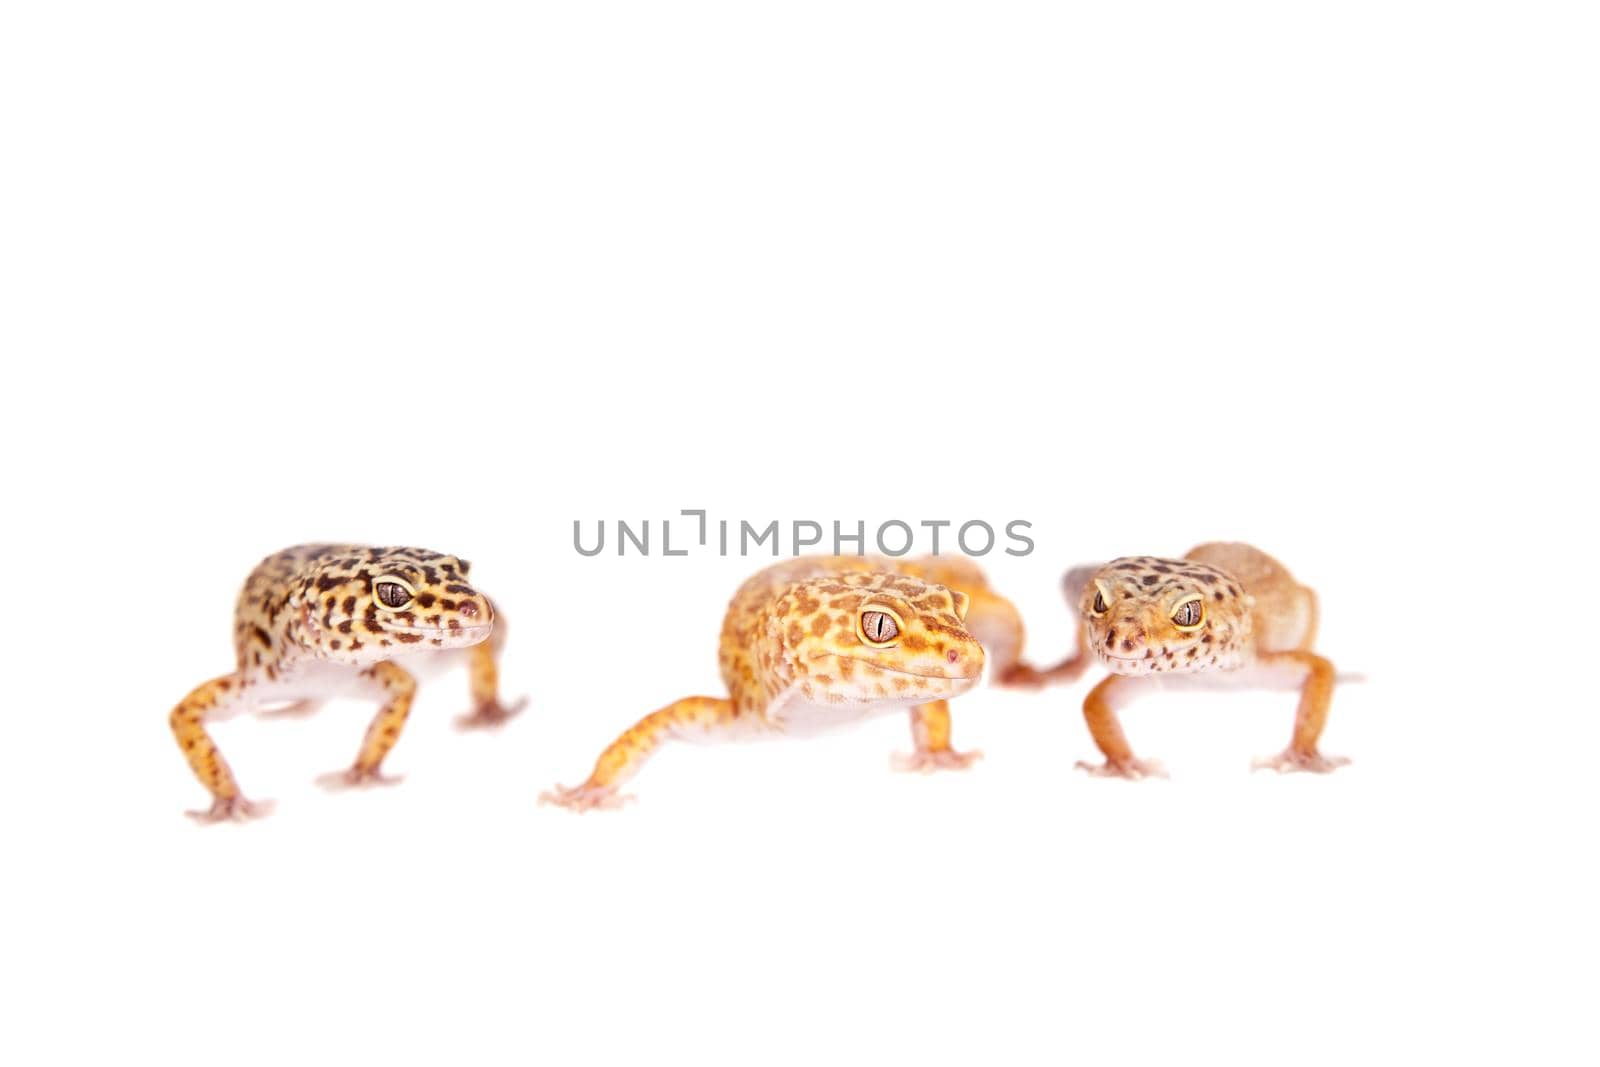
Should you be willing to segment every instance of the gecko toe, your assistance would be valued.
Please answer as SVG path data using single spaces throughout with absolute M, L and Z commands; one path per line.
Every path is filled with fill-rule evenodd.
M 316 784 L 330 791 L 336 791 L 373 786 L 388 786 L 397 784 L 403 780 L 404 775 L 390 775 L 383 773 L 380 768 L 368 768 L 353 767 L 332 772 L 319 776 L 316 780 Z
M 275 801 L 252 801 L 242 796 L 235 796 L 230 798 L 217 798 L 209 809 L 186 811 L 186 815 L 201 824 L 206 825 L 222 822 L 242 822 L 266 816 L 272 812 L 275 807 Z
M 591 786 L 567 787 L 557 785 L 553 789 L 541 793 L 538 799 L 539 806 L 550 804 L 579 814 L 592 810 L 618 810 L 636 799 L 632 795 L 622 794 L 612 788 Z
M 1351 763 L 1350 758 L 1339 756 L 1325 756 L 1317 752 L 1305 753 L 1290 748 L 1275 756 L 1259 758 L 1252 761 L 1252 770 L 1270 769 L 1280 774 L 1295 773 L 1307 773 L 1326 774 Z
M 941 770 L 964 770 L 983 757 L 982 752 L 977 750 L 961 752 L 951 749 L 937 750 L 919 750 L 909 754 L 897 753 L 892 756 L 891 765 L 896 771 L 928 774 Z
M 456 728 L 461 730 L 484 729 L 492 729 L 501 726 L 524 710 L 529 702 L 527 696 L 522 696 L 506 705 L 501 704 L 497 699 L 481 703 L 471 711 L 458 717 L 455 721 Z
M 1102 764 L 1094 764 L 1084 761 L 1078 761 L 1075 766 L 1094 777 L 1119 778 L 1134 781 L 1153 778 L 1166 779 L 1171 778 L 1159 761 L 1132 758 L 1118 761 L 1108 760 Z

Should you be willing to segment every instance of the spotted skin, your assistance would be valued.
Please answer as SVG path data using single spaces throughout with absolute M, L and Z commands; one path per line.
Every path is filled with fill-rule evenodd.
M 204 822 L 263 815 L 270 807 L 245 799 L 232 772 L 205 728 L 206 721 L 287 704 L 286 713 L 305 714 L 331 696 L 354 695 L 374 699 L 380 706 L 351 767 L 323 779 L 334 786 L 385 782 L 380 766 L 398 739 L 413 704 L 417 683 L 408 666 L 448 666 L 453 658 L 468 660 L 474 709 L 461 723 L 468 726 L 495 725 L 520 708 L 499 703 L 496 661 L 505 631 L 490 601 L 467 582 L 470 565 L 456 557 L 416 548 L 307 543 L 263 559 L 246 580 L 235 610 L 236 671 L 197 686 L 172 712 L 168 721 L 193 773 L 213 798 L 209 810 L 189 813 Z
M 969 598 L 969 609 L 964 624 L 985 650 L 990 678 L 1001 686 L 1028 687 L 1038 684 L 1043 672 L 1022 660 L 1025 632 L 1020 613 L 1013 603 L 993 590 L 979 565 L 966 556 L 928 556 L 917 558 L 864 557 L 877 568 L 913 576 L 961 592 Z
M 968 766 L 977 755 L 952 749 L 947 700 L 975 686 L 985 663 L 985 650 L 967 626 L 969 595 L 924 579 L 890 561 L 869 557 L 798 557 L 752 575 L 735 593 L 723 618 L 718 663 L 728 696 L 689 696 L 651 713 L 625 732 L 601 754 L 589 778 L 578 787 L 556 787 L 540 799 L 576 811 L 618 807 L 625 799 L 618 790 L 666 739 L 712 739 L 804 735 L 856 723 L 875 712 L 902 707 L 911 709 L 915 751 L 898 762 L 904 769 L 924 771 Z M 866 637 L 888 616 L 894 621 L 895 636 L 875 644 Z
M 1092 656 L 1111 673 L 1087 694 L 1083 711 L 1093 739 L 1105 758 L 1104 765 L 1078 765 L 1096 775 L 1137 778 L 1162 775 L 1159 764 L 1134 757 L 1116 713 L 1155 685 L 1175 685 L 1286 688 L 1298 689 L 1301 695 L 1290 745 L 1281 753 L 1254 765 L 1284 771 L 1330 772 L 1349 760 L 1322 755 L 1316 746 L 1326 722 L 1335 679 L 1333 664 L 1311 651 L 1319 615 L 1314 591 L 1296 582 L 1285 567 L 1258 549 L 1240 543 L 1207 543 L 1178 559 L 1144 556 L 1120 558 L 1100 567 L 1069 572 L 1065 585 L 1076 597 L 1082 624 L 1078 660 Z

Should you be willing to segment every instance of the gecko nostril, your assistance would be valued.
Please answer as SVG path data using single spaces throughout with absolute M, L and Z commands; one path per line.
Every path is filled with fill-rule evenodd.
M 1105 642 L 1105 645 L 1108 649 L 1114 647 L 1117 639 L 1117 631 L 1113 628 L 1109 628 Z
M 460 614 L 467 618 L 476 618 L 479 614 L 479 609 L 476 603 L 468 601 L 461 604 L 459 610 Z
M 946 654 L 946 658 L 949 663 L 953 664 L 957 663 L 960 658 L 959 652 L 955 649 L 950 649 Z

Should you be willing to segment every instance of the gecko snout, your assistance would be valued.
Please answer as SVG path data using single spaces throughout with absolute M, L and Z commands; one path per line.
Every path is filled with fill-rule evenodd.
M 966 680 L 974 680 L 981 676 L 985 663 L 985 654 L 980 644 L 975 640 L 970 640 L 945 650 L 943 658 L 949 666 L 947 669 L 950 676 Z
M 496 613 L 491 602 L 480 594 L 461 598 L 456 607 L 456 611 L 462 626 L 473 628 L 487 627 L 495 621 Z
M 1119 625 L 1114 623 L 1108 626 L 1103 646 L 1108 652 L 1125 654 L 1133 651 L 1145 642 L 1148 636 L 1146 627 L 1136 622 L 1127 622 Z

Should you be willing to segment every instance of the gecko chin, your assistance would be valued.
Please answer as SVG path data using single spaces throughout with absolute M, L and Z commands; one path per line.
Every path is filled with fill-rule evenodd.
M 938 699 L 953 697 L 965 693 L 976 686 L 981 676 L 981 664 L 979 672 L 975 675 L 952 678 L 944 678 L 934 684 L 943 686 L 943 691 L 939 693 Z

